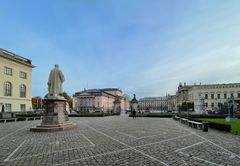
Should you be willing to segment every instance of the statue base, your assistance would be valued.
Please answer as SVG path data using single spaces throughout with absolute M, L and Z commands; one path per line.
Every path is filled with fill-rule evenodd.
M 76 124 L 75 124 L 71 122 L 68 123 L 56 125 L 37 125 L 36 127 L 30 128 L 30 131 L 37 132 L 51 132 L 60 131 L 72 129 L 76 127 Z
M 73 123 L 69 121 L 68 116 L 68 114 L 66 110 L 66 101 L 64 98 L 58 97 L 47 97 L 46 99 L 45 97 L 46 105 L 45 103 L 46 107 L 43 116 L 42 121 L 43 122 L 35 127 L 31 128 L 30 127 L 30 131 L 44 132 L 44 131 L 48 132 L 48 131 L 52 132 L 53 131 L 59 131 L 71 129 L 77 126 Z

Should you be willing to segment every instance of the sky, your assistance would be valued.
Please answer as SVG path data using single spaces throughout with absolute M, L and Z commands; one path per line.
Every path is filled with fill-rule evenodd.
M 190 84 L 198 83 L 207 84 L 240 82 L 240 0 L 234 0 L 116 0 L 28 0 L 1 0 L 0 11 L 1 26 L 0 31 L 0 47 L 32 60 L 32 64 L 36 66 L 32 73 L 32 96 L 45 96 L 47 92 L 47 83 L 50 70 L 54 68 L 54 64 L 59 64 L 60 68 L 64 74 L 66 79 L 62 88 L 70 95 L 87 88 L 118 88 L 131 97 L 135 92 L 137 98 L 153 96 L 163 96 L 176 93 L 179 82 Z

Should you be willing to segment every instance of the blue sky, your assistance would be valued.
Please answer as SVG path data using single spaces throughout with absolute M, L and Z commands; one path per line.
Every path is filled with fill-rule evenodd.
M 131 96 L 135 92 L 137 97 L 152 96 L 163 96 L 167 93 L 175 94 L 179 82 L 186 82 L 190 84 L 202 82 L 202 84 L 240 82 L 240 0 L 127 0 L 40 0 L 24 0 L 20 1 L 8 0 L 2 0 L 0 7 L 0 18 L 1 22 L 0 35 L 0 47 L 30 59 L 36 67 L 33 71 L 33 96 L 44 96 L 47 92 L 47 82 L 49 73 L 55 64 L 59 64 L 65 76 L 64 90 L 71 95 L 75 92 L 87 88 L 99 88 L 114 87 L 122 89 L 125 93 Z

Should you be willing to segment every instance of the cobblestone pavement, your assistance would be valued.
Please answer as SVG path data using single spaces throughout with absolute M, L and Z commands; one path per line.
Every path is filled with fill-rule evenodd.
M 138 118 L 134 119 L 124 116 L 114 116 L 110 117 L 93 117 L 73 118 L 69 119 L 77 124 L 77 128 L 67 131 L 48 133 L 29 132 L 29 128 L 41 122 L 39 121 L 13 122 L 4 124 L 0 124 L 0 165 L 4 166 L 11 165 L 29 165 L 33 166 L 42 165 L 81 165 L 85 166 L 100 165 L 121 165 L 119 166 L 132 165 L 142 166 L 149 165 L 218 165 L 240 166 L 240 137 L 212 130 L 205 132 L 185 126 L 171 119 L 163 118 Z

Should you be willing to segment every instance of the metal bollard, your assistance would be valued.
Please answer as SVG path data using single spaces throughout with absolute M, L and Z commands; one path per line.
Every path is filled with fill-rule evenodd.
M 203 122 L 203 132 L 208 132 L 208 122 Z

